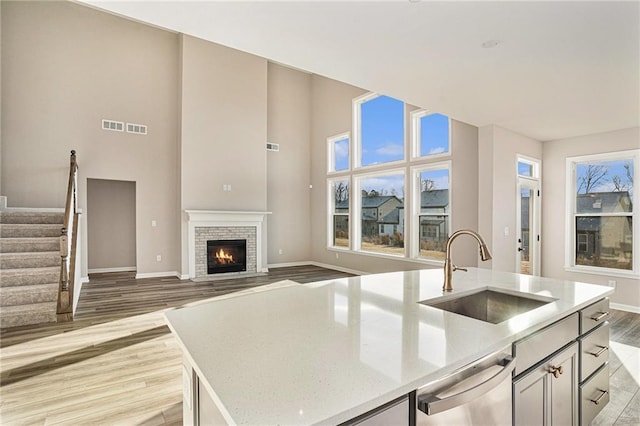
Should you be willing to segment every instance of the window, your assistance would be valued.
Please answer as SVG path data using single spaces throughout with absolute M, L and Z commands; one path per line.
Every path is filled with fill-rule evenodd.
M 447 116 L 437 113 L 431 113 L 421 110 L 416 112 L 412 113 L 412 124 L 413 152 L 414 157 L 424 157 L 445 154 L 449 153 L 450 148 L 450 120 Z
M 334 136 L 327 139 L 328 143 L 328 172 L 337 172 L 349 170 L 349 133 L 345 133 L 340 135 Z
M 370 94 L 354 100 L 354 131 L 356 136 L 357 158 L 356 167 L 370 166 L 404 160 L 404 103 L 392 97 Z
M 539 160 L 533 159 L 518 155 L 517 160 L 517 172 L 518 176 L 522 177 L 533 178 L 539 178 L 540 174 L 540 164 Z
M 446 161 L 451 154 L 451 123 L 447 116 L 422 110 L 409 114 L 403 102 L 388 96 L 370 93 L 353 100 L 353 125 L 351 135 L 347 132 L 327 138 L 327 247 L 331 249 L 350 250 L 377 256 L 392 256 L 416 260 L 442 262 L 450 229 L 450 161 Z M 405 132 L 406 123 L 411 123 L 411 146 L 409 150 L 409 132 Z M 424 192 L 419 188 L 424 184 Z M 410 237 L 405 244 L 405 236 Z
M 415 189 L 415 197 L 416 225 L 415 232 L 419 237 L 418 257 L 435 260 L 445 260 L 446 246 L 450 230 L 450 190 L 449 175 L 450 163 L 439 163 L 424 167 L 415 170 L 416 180 L 419 184 Z
M 344 248 L 349 248 L 350 244 L 349 237 L 349 179 L 336 179 L 329 181 L 329 204 L 331 207 L 331 213 L 329 216 L 330 221 L 328 227 L 330 232 L 329 241 L 329 246 Z
M 404 255 L 404 172 L 397 171 L 386 174 L 368 175 L 356 178 L 360 216 L 359 229 L 361 250 L 396 255 Z
M 638 189 L 632 184 L 638 177 L 638 161 L 640 150 L 570 158 L 567 161 L 568 198 L 567 202 L 570 213 L 568 229 L 572 232 L 567 241 L 567 266 L 584 272 L 605 273 L 627 273 L 638 274 L 638 242 L 634 235 L 634 228 L 638 229 L 638 213 L 632 202 L 637 199 Z

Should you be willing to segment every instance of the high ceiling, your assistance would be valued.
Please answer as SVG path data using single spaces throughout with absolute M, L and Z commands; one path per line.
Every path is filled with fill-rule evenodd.
M 579 1 L 557 2 L 462 2 L 400 1 L 308 2 L 126 1 L 80 0 L 98 8 L 174 31 L 194 36 L 254 54 L 293 67 L 397 98 L 478 126 L 494 124 L 541 141 L 551 140 L 640 126 L 640 2 L 585 2 Z M 497 46 L 486 48 L 483 43 L 497 40 Z

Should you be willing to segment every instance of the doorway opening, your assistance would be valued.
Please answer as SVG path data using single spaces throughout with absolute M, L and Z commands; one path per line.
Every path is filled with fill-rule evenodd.
M 515 271 L 522 274 L 540 276 L 540 214 L 541 210 L 540 177 L 540 164 L 539 160 L 518 156 L 517 171 L 516 224 L 516 250 L 515 254 L 516 266 Z
M 97 179 L 88 178 L 87 183 L 87 241 L 88 273 L 127 272 L 136 272 L 136 183 L 132 181 Z

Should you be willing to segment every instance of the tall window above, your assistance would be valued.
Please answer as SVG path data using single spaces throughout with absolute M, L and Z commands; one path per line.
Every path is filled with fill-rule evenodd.
M 412 113 L 412 125 L 413 147 L 414 157 L 425 157 L 437 155 L 448 154 L 450 150 L 450 120 L 448 116 L 438 113 L 432 113 L 423 110 Z
M 328 143 L 328 172 L 337 172 L 349 170 L 349 162 L 350 158 L 349 153 L 349 142 L 350 138 L 348 132 L 340 135 L 334 136 L 327 139 Z
M 567 260 L 568 265 L 587 272 L 591 271 L 630 272 L 638 275 L 638 242 L 633 230 L 638 228 L 638 212 L 634 204 L 639 192 L 633 181 L 637 180 L 640 149 L 624 152 L 571 158 L 567 159 L 569 197 L 568 204 L 571 208 L 571 233 L 567 246 L 572 258 Z
M 356 146 L 357 167 L 374 165 L 404 160 L 404 102 L 387 96 L 370 94 L 354 100 L 354 113 L 355 121 L 354 126 Z
M 446 244 L 450 230 L 450 204 L 449 163 L 448 163 L 435 164 L 426 168 L 418 169 L 416 172 L 419 183 L 418 192 L 415 197 L 416 203 L 416 226 L 415 231 L 418 235 L 419 247 L 419 257 L 435 260 L 445 260 Z
M 345 248 L 349 248 L 349 205 L 350 201 L 349 196 L 349 179 L 336 179 L 329 181 L 329 203 L 331 207 L 331 211 L 328 228 L 330 233 L 329 238 L 329 246 Z

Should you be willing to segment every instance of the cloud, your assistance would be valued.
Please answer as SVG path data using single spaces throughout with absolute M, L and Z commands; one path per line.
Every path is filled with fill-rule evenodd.
M 438 154 L 446 152 L 446 148 L 444 147 L 434 147 L 436 148 L 432 148 L 428 153 L 428 155 L 431 155 Z
M 339 142 L 334 144 L 334 151 L 336 159 L 341 158 L 347 158 L 349 154 L 349 148 L 348 143 L 341 143 Z
M 404 145 L 400 144 L 389 143 L 380 147 L 375 150 L 376 154 L 389 157 L 394 157 L 403 156 L 404 152 Z

